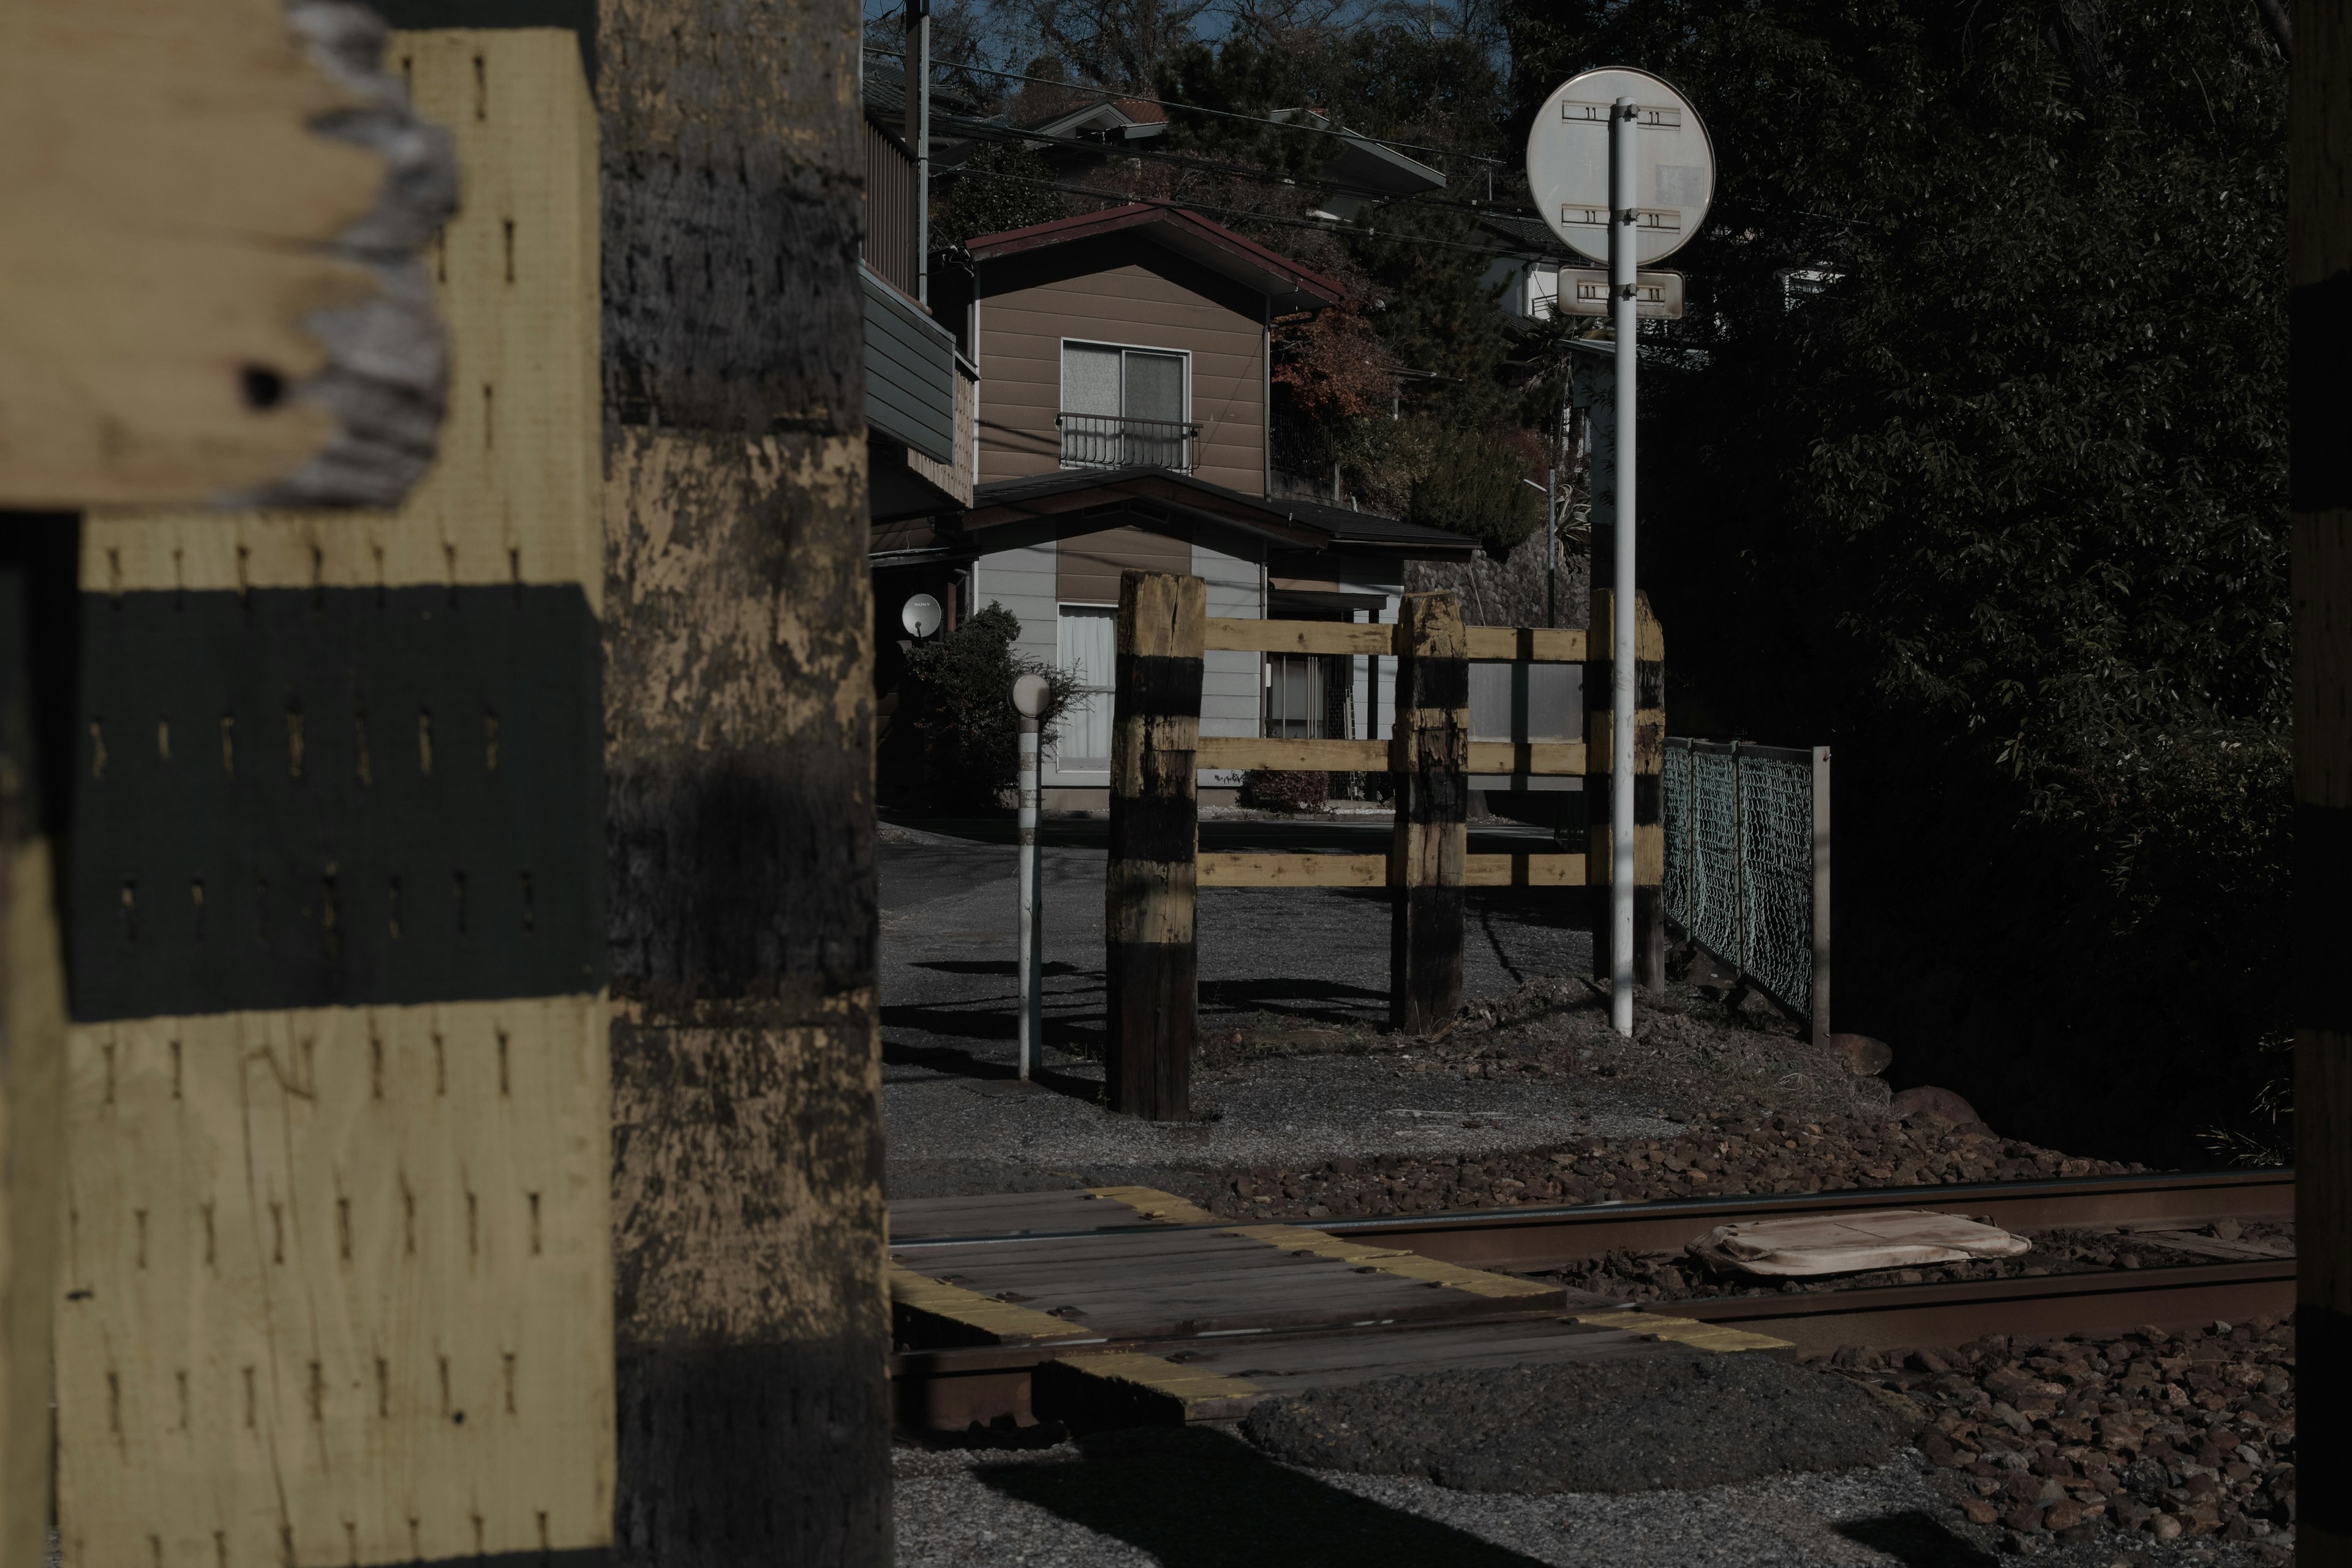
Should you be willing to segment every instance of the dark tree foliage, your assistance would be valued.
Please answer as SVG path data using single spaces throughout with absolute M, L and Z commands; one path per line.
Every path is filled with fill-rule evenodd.
M 1528 480 L 1528 464 L 1523 455 L 1485 431 L 1443 427 L 1436 433 L 1429 463 L 1411 484 L 1406 520 L 1476 537 L 1494 559 L 1502 559 L 1542 526 L 1544 497 Z
M 1837 742 L 1837 1022 L 1891 1039 L 1900 1076 L 1958 1088 L 2006 1130 L 2080 1149 L 2194 1160 L 2197 1135 L 2255 1097 L 2262 1040 L 2284 1027 L 2288 679 L 2284 403 L 2284 65 L 2249 0 L 1529 0 L 1514 24 L 1521 110 L 1589 64 L 1635 63 L 1673 79 L 1707 117 L 1719 163 L 1716 223 L 1681 255 L 1696 305 L 1661 342 L 1683 370 L 1648 375 L 1643 407 L 1644 578 L 1669 631 L 1671 723 L 1780 742 Z M 1791 268 L 1835 275 L 1817 298 L 1790 291 Z
M 1064 197 L 1053 189 L 1054 173 L 1042 157 L 1025 148 L 1007 143 L 984 143 L 957 168 L 949 198 L 934 223 L 933 244 L 941 247 L 960 245 L 978 236 L 1002 233 L 1062 218 L 1069 212 Z
M 931 805 L 953 810 L 990 809 L 1016 780 L 1019 718 L 1010 700 L 1013 682 L 1023 674 L 1036 673 L 1046 679 L 1050 690 L 1044 741 L 1050 746 L 1055 721 L 1076 690 L 1076 678 L 1067 670 L 1042 664 L 1016 651 L 1019 620 L 993 602 L 956 627 L 909 649 L 905 658 L 910 678 L 910 722 L 923 738 L 926 791 Z

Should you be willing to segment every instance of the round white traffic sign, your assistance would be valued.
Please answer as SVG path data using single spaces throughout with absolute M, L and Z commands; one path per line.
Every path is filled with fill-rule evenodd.
M 1711 202 L 1715 171 L 1710 139 L 1697 113 L 1679 91 L 1658 77 L 1635 68 L 1613 67 L 1585 71 L 1557 89 L 1539 108 L 1530 131 L 1526 163 L 1533 198 L 1546 222 L 1569 247 L 1601 264 L 1609 262 L 1611 111 L 1622 97 L 1636 106 L 1636 179 L 1632 199 L 1637 244 L 1635 266 L 1647 266 L 1673 253 L 1695 236 Z

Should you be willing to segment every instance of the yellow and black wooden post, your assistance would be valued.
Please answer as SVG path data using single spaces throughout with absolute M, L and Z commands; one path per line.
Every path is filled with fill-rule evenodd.
M 1461 1003 L 1469 721 L 1466 639 L 1454 594 L 1407 595 L 1401 603 L 1397 633 L 1398 668 L 1391 765 L 1396 778 L 1394 845 L 1391 859 L 1391 1024 L 1398 1028 L 1423 1034 L 1451 1020 Z
M 1637 986 L 1655 990 L 1664 985 L 1663 779 L 1664 723 L 1663 634 L 1643 596 L 1638 599 L 1634 807 L 1635 833 L 1634 976 Z M 1607 891 L 1611 872 L 1612 769 L 1613 719 L 1607 699 L 1612 685 L 1611 592 L 1593 588 L 1588 659 L 1583 675 L 1588 746 L 1584 785 L 1589 824 L 1588 871 L 1593 976 L 1606 981 L 1612 972 L 1612 931 Z
M 2352 1002 L 2340 980 L 2352 943 L 2352 443 L 2347 443 L 2343 368 L 2352 353 L 2352 5 L 2321 0 L 2295 7 L 2289 144 L 2289 386 L 2294 643 L 2296 931 L 2300 950 L 2296 1049 L 2299 1391 L 2307 1416 L 2300 1436 L 2298 1473 L 2315 1481 L 2303 1495 L 2295 1545 L 2301 1564 L 2352 1565 L 2352 1499 L 2339 1483 L 2352 1468 Z
M 1118 616 L 1106 904 L 1108 1079 L 1112 1108 L 1156 1121 L 1188 1121 L 1190 1073 L 1196 1037 L 1197 978 L 1195 935 L 1197 820 L 1196 768 L 1205 628 L 1205 584 L 1199 577 L 1128 571 L 1122 577 Z

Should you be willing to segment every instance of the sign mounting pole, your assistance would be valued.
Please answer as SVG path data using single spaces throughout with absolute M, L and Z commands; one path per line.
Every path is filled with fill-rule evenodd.
M 1636 556 L 1637 320 L 1681 314 L 1681 276 L 1638 270 L 1675 252 L 1700 230 L 1711 201 L 1715 172 L 1711 142 L 1696 109 L 1670 82 L 1635 68 L 1609 66 L 1581 72 L 1554 90 L 1535 115 L 1526 152 L 1529 189 L 1547 225 L 1570 251 L 1606 267 L 1606 289 L 1589 273 L 1577 283 L 1575 311 L 1612 317 L 1614 357 L 1615 486 L 1611 634 L 1612 703 L 1607 921 L 1594 933 L 1609 944 L 1612 1027 L 1630 1037 L 1633 1026 L 1639 652 Z M 1561 269 L 1561 309 L 1570 309 L 1570 268 Z
M 1635 562 L 1637 386 L 1636 265 L 1636 157 L 1638 105 L 1631 97 L 1616 99 L 1610 120 L 1611 199 L 1610 257 L 1616 402 L 1617 486 L 1612 616 L 1612 672 L 1611 973 L 1612 1027 L 1628 1038 L 1633 1031 L 1634 841 L 1635 724 L 1638 657 Z

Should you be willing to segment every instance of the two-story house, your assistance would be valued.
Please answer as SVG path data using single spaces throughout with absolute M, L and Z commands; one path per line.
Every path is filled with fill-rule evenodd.
M 878 620 L 884 637 L 897 635 L 898 607 L 918 592 L 939 597 L 954 616 L 994 602 L 1020 619 L 1022 652 L 1076 671 L 1088 694 L 1049 754 L 1044 782 L 1049 809 L 1099 809 L 1108 803 L 1115 612 L 1120 574 L 1130 567 L 1194 574 L 1205 580 L 1211 616 L 1393 620 L 1407 559 L 1467 559 L 1472 539 L 1318 501 L 1269 496 L 1270 331 L 1276 319 L 1337 303 L 1339 286 L 1296 262 L 1193 213 L 1160 204 L 1136 204 L 971 240 L 950 263 L 934 260 L 931 304 L 979 374 L 972 458 L 978 479 L 969 507 L 876 523 L 873 541 Z M 1203 734 L 1368 737 L 1387 732 L 1393 703 L 1389 660 L 1212 652 L 1204 663 Z M 1231 800 L 1239 777 L 1203 770 L 1203 801 Z M 884 798 L 894 784 L 886 752 Z

